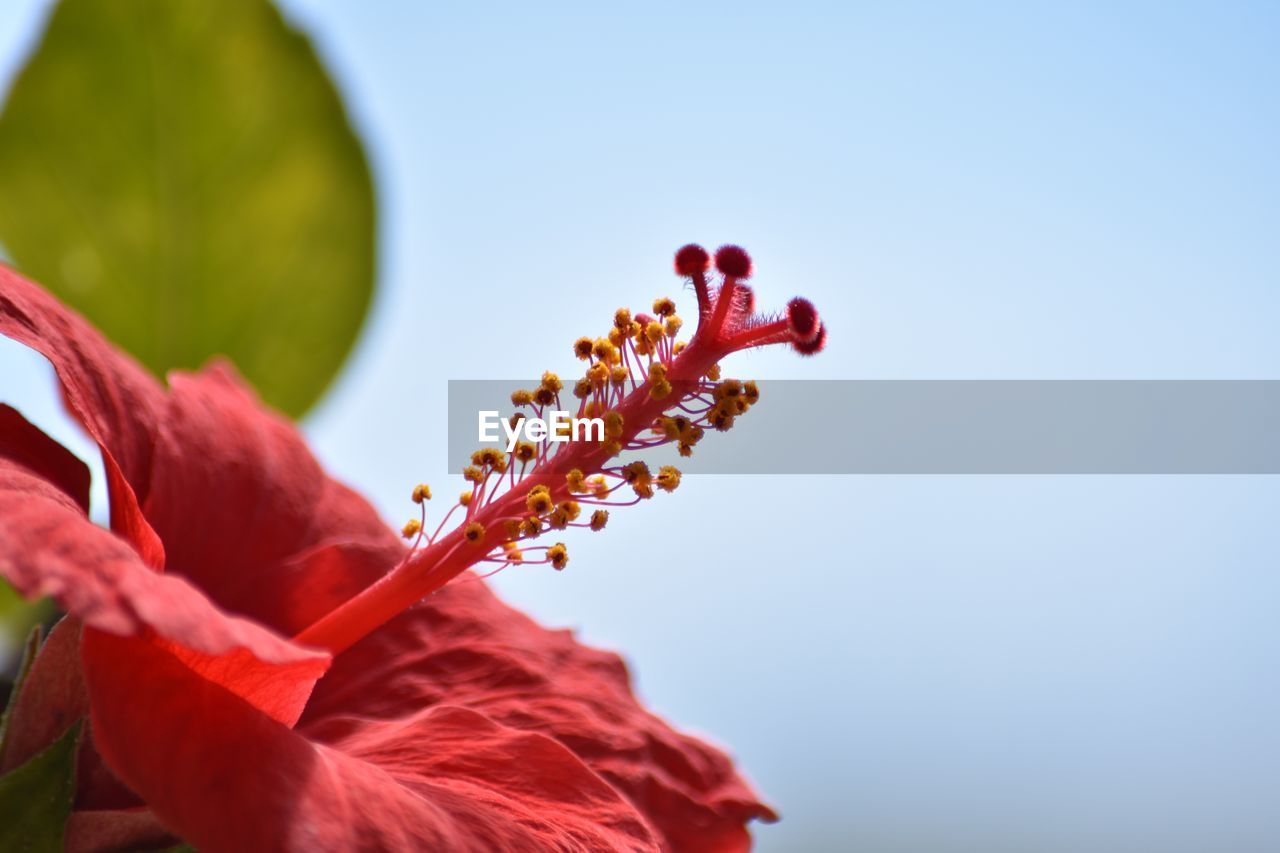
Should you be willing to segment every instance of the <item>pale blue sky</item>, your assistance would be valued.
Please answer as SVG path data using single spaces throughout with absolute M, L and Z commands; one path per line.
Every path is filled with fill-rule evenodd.
M 821 306 L 832 333 L 827 353 L 803 362 L 786 352 L 745 354 L 732 371 L 767 378 L 1277 378 L 1280 272 L 1280 7 L 1270 3 L 440 4 L 290 0 L 285 8 L 318 40 L 373 155 L 384 210 L 381 295 L 354 361 L 306 428 L 327 464 L 399 521 L 420 478 L 448 493 L 442 413 L 447 378 L 499 378 L 572 367 L 568 342 L 605 324 L 614 307 L 676 292 L 668 253 L 685 241 L 742 242 L 757 257 L 757 296 L 768 306 L 801 292 Z M 759 834 L 763 850 L 1263 850 L 1280 848 L 1280 690 L 1278 481 L 1274 478 L 960 477 L 694 478 L 672 496 L 615 516 L 606 535 L 574 538 L 569 571 L 506 573 L 496 583 L 512 602 L 628 656 L 645 699 L 672 720 L 726 742 L 786 819 Z M 0 348 L 3 391 L 63 436 L 45 376 L 11 346 Z M 0 7 L 0 75 L 7 80 L 39 25 L 40 0 L 11 0 Z M 644 559 L 659 536 L 674 544 L 663 561 Z

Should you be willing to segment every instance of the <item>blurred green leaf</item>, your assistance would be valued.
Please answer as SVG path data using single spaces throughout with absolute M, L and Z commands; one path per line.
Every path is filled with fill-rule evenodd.
M 10 614 L 26 605 L 25 601 L 9 583 L 0 577 L 0 625 L 6 625 Z
M 31 628 L 23 645 L 21 657 L 7 696 L 3 701 L 4 709 L 0 717 L 0 760 L 3 759 L 9 731 L 9 723 L 24 683 L 33 665 L 42 641 L 42 631 L 38 625 Z
M 54 853 L 62 850 L 65 825 L 71 809 L 75 785 L 75 763 L 81 724 L 77 723 L 50 747 L 19 767 L 0 777 L 0 850 L 28 853 Z
M 28 636 L 33 628 L 47 620 L 55 611 L 53 603 L 49 598 L 33 601 L 27 601 L 4 579 L 0 577 L 0 678 L 8 674 L 15 657 L 14 652 L 21 645 L 23 638 Z
M 289 27 L 266 0 L 62 0 L 53 10 L 41 43 L 17 79 L 0 119 L 0 241 L 21 270 L 50 288 L 159 374 L 173 367 L 196 368 L 215 352 L 229 355 L 267 401 L 296 416 L 315 402 L 350 351 L 372 296 L 375 255 L 375 200 L 368 165 L 336 91 L 305 37 Z

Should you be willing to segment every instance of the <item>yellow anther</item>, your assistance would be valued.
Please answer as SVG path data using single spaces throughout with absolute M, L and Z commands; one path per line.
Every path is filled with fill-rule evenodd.
M 667 465 L 660 468 L 656 481 L 658 487 L 668 492 L 672 492 L 679 486 L 681 479 L 681 472 L 674 466 Z
M 547 406 L 552 405 L 555 401 L 556 393 L 543 385 L 535 391 L 533 397 L 536 404 L 540 406 Z
M 594 387 L 603 387 L 610 374 L 609 368 L 602 362 L 597 362 L 587 371 L 586 378 Z
M 592 394 L 593 388 L 592 382 L 586 378 L 576 380 L 573 391 L 574 397 L 580 399 L 586 399 Z
M 410 519 L 404 526 L 401 531 L 402 536 L 406 539 L 410 539 L 419 534 L 422 529 L 421 521 L 417 519 Z
M 591 338 L 586 337 L 582 337 L 576 340 L 573 347 L 575 356 L 581 360 L 586 360 L 590 358 L 592 354 L 594 344 Z
M 549 528 L 558 530 L 562 530 L 567 527 L 569 520 L 568 515 L 561 509 L 557 508 L 546 518 Z
M 687 346 L 687 342 L 683 341 L 675 343 L 673 347 L 673 354 L 678 355 L 685 350 Z
M 650 384 L 649 395 L 654 400 L 662 399 L 670 395 L 672 391 L 672 386 L 666 379 Z
M 482 448 L 472 453 L 471 460 L 473 466 L 482 467 L 490 467 L 501 473 L 505 471 L 507 466 L 505 453 L 497 448 Z
M 429 486 L 425 484 L 420 484 L 414 487 L 412 495 L 413 502 L 417 504 L 421 504 L 426 500 L 431 500 L 432 494 Z
M 705 376 L 712 381 L 719 381 L 721 374 L 720 364 L 714 364 L 706 371 Z
M 603 509 L 598 509 L 593 512 L 590 521 L 590 529 L 593 531 L 599 531 L 605 528 L 608 521 L 609 515 L 608 511 Z
M 499 474 L 503 473 L 507 470 L 508 462 L 506 454 L 501 450 L 497 448 L 484 448 L 482 451 L 482 459 L 484 463 L 495 470 Z
M 653 306 L 654 313 L 661 317 L 668 317 L 674 314 L 676 310 L 675 303 L 670 298 L 664 297 L 654 301 Z
M 535 489 L 530 492 L 526 499 L 526 506 L 529 512 L 533 513 L 540 516 L 545 514 L 551 510 L 554 505 L 549 493 L 544 489 L 543 490 Z
M 624 428 L 624 419 L 622 415 L 615 410 L 611 410 L 604 413 L 603 419 L 604 423 L 606 437 L 616 439 L 622 436 Z
M 662 339 L 665 334 L 663 326 L 656 322 L 651 322 L 646 325 L 644 332 L 646 338 L 651 344 L 655 344 Z
M 647 464 L 641 460 L 637 460 L 627 464 L 621 470 L 621 475 L 627 483 L 632 484 L 644 480 L 649 480 L 651 477 L 651 473 Z
M 512 404 L 518 406 L 527 405 L 533 402 L 533 397 L 532 392 L 524 389 L 520 389 L 511 393 L 511 400 Z
M 667 336 L 673 338 L 677 336 L 683 325 L 683 320 L 677 316 L 672 316 L 667 318 L 664 324 L 665 331 Z
M 499 473 L 505 472 L 507 465 L 506 455 L 498 448 L 483 448 L 473 452 L 471 459 L 472 466 L 483 467 L 491 467 Z
M 471 522 L 464 527 L 463 534 L 464 538 L 469 542 L 474 544 L 483 541 L 485 534 L 485 529 L 483 525 L 478 522 Z
M 610 380 L 614 386 L 622 386 L 630 377 L 630 372 L 626 367 L 619 365 L 613 367 L 610 373 Z
M 567 565 L 568 559 L 566 546 L 562 543 L 557 543 L 548 548 L 546 554 L 548 560 L 555 570 L 561 570 Z
M 563 384 L 558 375 L 550 371 L 545 371 L 542 377 L 540 387 L 554 394 L 562 390 Z
M 628 336 L 625 330 L 614 326 L 608 333 L 608 342 L 616 348 L 621 347 Z
M 619 360 L 618 346 L 610 340 L 602 338 L 594 342 L 593 353 L 598 360 L 606 364 L 612 364 Z
M 587 484 L 589 493 L 599 497 L 604 497 L 608 495 L 609 491 L 608 483 L 603 475 L 595 475 L 588 479 Z
M 563 512 L 567 517 L 569 521 L 575 521 L 580 516 L 581 508 L 580 504 L 576 501 L 572 500 L 564 500 L 558 506 L 558 511 Z
M 484 478 L 483 472 L 478 466 L 468 466 L 462 472 L 465 480 L 479 484 Z
M 723 402 L 717 404 L 709 413 L 707 417 L 708 423 L 715 429 L 722 432 L 731 429 L 734 423 L 735 417 L 731 409 L 727 410 L 725 407 L 727 403 Z M 727 404 L 732 407 L 732 402 Z
M 537 517 L 532 516 L 524 518 L 520 523 L 520 531 L 521 535 L 527 538 L 536 536 L 540 533 L 542 528 L 540 520 Z
M 632 323 L 632 319 L 630 310 L 626 308 L 620 308 L 615 312 L 614 319 L 614 324 L 616 328 L 623 330 L 627 330 Z
M 464 507 L 469 506 L 473 498 L 473 491 L 468 490 L 461 493 L 459 499 L 459 504 Z
M 727 379 L 717 384 L 713 390 L 713 396 L 715 400 L 719 401 L 740 396 L 743 390 L 742 383 L 735 379 Z
M 504 555 L 507 560 L 518 563 L 523 561 L 523 554 L 518 545 L 513 542 L 505 542 L 503 546 Z
M 620 442 L 614 439 L 606 439 L 601 446 L 606 458 L 610 458 L 619 454 L 622 452 L 622 446 Z
M 513 519 L 506 519 L 503 523 L 503 527 L 505 532 L 508 537 L 513 539 L 519 536 L 520 532 L 520 521 Z M 509 542 L 504 544 L 504 547 L 513 544 Z
M 586 491 L 585 484 L 585 476 L 581 470 L 575 468 L 568 472 L 566 476 L 566 482 L 568 489 L 571 493 L 582 493 Z
M 520 462 L 528 462 L 533 460 L 537 454 L 537 449 L 534 444 L 527 442 L 518 442 L 513 452 L 513 456 Z
M 748 381 L 743 384 L 743 395 L 749 404 L 754 405 L 759 399 L 760 394 L 758 386 L 755 381 Z

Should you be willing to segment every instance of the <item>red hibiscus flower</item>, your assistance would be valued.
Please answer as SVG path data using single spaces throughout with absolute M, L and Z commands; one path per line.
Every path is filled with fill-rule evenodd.
M 408 550 L 360 496 L 325 475 L 291 424 L 263 408 L 227 364 L 169 376 L 167 390 L 41 288 L 0 266 L 0 333 L 38 350 L 54 364 L 68 409 L 101 448 L 110 501 L 110 530 L 89 522 L 87 467 L 7 406 L 0 406 L 0 573 L 26 596 L 52 595 L 67 614 L 47 639 L 12 708 L 0 773 L 25 762 L 83 717 L 90 722 L 81 745 L 75 811 L 68 826 L 69 848 L 107 850 L 185 839 L 203 850 L 616 849 L 733 850 L 749 846 L 748 821 L 774 818 L 718 750 L 674 730 L 637 704 L 621 659 L 577 644 L 568 632 L 546 630 L 499 602 L 473 573 L 445 586 L 477 561 L 535 561 L 524 540 L 571 525 L 602 527 L 601 508 L 579 523 L 581 504 L 602 504 L 623 484 L 640 498 L 678 485 L 679 473 L 608 465 L 619 450 L 671 439 L 688 451 L 706 425 L 722 429 L 754 401 L 752 389 L 718 382 L 718 358 L 742 347 L 786 341 L 802 352 L 817 351 L 825 334 L 810 304 L 797 299 L 776 321 L 754 318 L 746 285 L 750 259 L 732 246 L 716 257 L 725 281 L 711 293 L 706 252 L 687 246 L 677 257 L 677 271 L 691 278 L 699 298 L 700 328 L 685 348 L 673 342 L 680 325 L 662 299 L 654 317 L 619 315 L 611 337 L 588 342 L 588 384 L 579 407 L 614 414 L 606 442 L 561 444 L 562 452 L 478 453 L 458 529 L 427 538 L 416 521 L 406 532 L 418 539 Z M 663 415 L 672 403 L 706 400 L 698 422 Z M 543 561 L 563 567 L 565 550 L 559 543 L 541 551 Z M 621 383 L 615 367 L 639 368 L 645 374 Z M 532 397 L 561 390 L 550 373 Z

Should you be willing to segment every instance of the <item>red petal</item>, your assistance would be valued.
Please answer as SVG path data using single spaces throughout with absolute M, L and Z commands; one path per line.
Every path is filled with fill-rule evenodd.
M 247 615 L 292 636 L 372 582 L 400 559 L 403 547 L 366 501 L 325 474 L 292 424 L 268 411 L 226 364 L 217 363 L 198 374 L 171 373 L 171 393 L 155 448 L 153 480 L 143 511 L 166 545 L 167 571 L 188 577 L 223 607 Z
M 80 504 L 58 486 L 8 458 L 0 457 L 0 572 L 26 597 L 54 596 L 62 608 L 93 627 L 121 635 L 150 634 L 175 647 L 188 666 L 215 679 L 276 718 L 292 723 L 297 718 L 313 683 L 326 668 L 329 656 L 302 648 L 252 622 L 220 611 L 184 578 L 153 573 L 126 541 L 88 521 Z
M 161 386 L 141 366 L 112 347 L 99 332 L 36 285 L 0 263 L 0 333 L 40 352 L 52 363 L 59 377 L 69 409 L 102 449 L 110 496 L 112 527 L 133 541 L 148 564 L 158 568 L 163 564 L 163 550 L 138 510 L 139 501 L 145 499 L 152 466 L 152 445 L 164 396 Z
M 0 404 L 0 457 L 21 466 L 55 486 L 73 500 L 87 516 L 89 508 L 90 472 L 86 465 L 55 441 L 24 419 L 21 414 L 8 405 Z
M 41 352 L 54 364 L 71 410 L 102 447 L 111 501 L 112 528 L 133 543 L 148 565 L 188 576 L 222 607 L 256 618 L 291 636 L 364 587 L 398 560 L 404 548 L 367 502 L 323 473 L 293 425 L 266 410 L 227 365 L 216 364 L 197 374 L 171 373 L 172 393 L 168 393 L 134 361 L 111 346 L 95 329 L 36 285 L 0 265 L 0 332 Z
M 120 638 L 89 630 L 84 645 L 94 729 L 104 756 L 168 827 L 203 851 L 259 850 L 434 849 L 444 850 L 655 849 L 644 823 L 624 799 L 553 739 L 500 726 L 474 712 L 441 706 L 394 720 L 370 724 L 335 745 L 318 745 L 255 710 L 219 686 L 197 676 L 163 650 L 141 638 Z
M 65 610 L 80 617 L 88 625 L 122 635 L 151 631 L 196 651 L 218 655 L 243 646 L 261 661 L 278 664 L 319 663 L 322 672 L 326 656 L 297 646 L 250 621 L 222 613 L 185 579 L 157 574 L 146 568 L 130 546 L 110 532 L 93 524 L 60 492 L 45 481 L 0 463 L 0 571 L 26 597 L 54 596 Z
M 40 352 L 52 362 L 62 384 L 70 407 L 92 437 L 115 459 L 126 479 L 137 489 L 149 480 L 152 440 L 164 396 L 160 385 L 141 366 L 111 346 L 98 331 L 35 284 L 0 263 L 0 333 Z M 139 498 L 145 497 L 145 491 L 138 491 Z
M 753 818 L 777 819 L 735 772 L 730 759 L 709 745 L 676 732 L 640 705 L 632 693 L 626 668 L 618 656 L 579 645 L 567 631 L 548 631 L 500 602 L 483 584 L 466 575 L 336 658 L 328 675 L 317 686 L 299 730 L 321 741 L 343 743 L 376 721 L 409 719 L 423 708 L 443 703 L 471 708 L 506 726 L 547 734 L 565 745 L 628 797 L 664 838 L 668 847 L 678 850 L 736 850 L 750 846 L 745 824 Z

